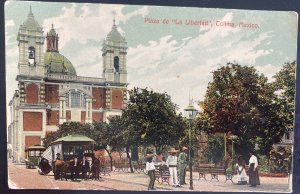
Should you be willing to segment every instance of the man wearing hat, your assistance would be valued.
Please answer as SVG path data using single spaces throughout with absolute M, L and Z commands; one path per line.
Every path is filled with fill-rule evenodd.
M 57 153 L 56 156 L 56 160 L 61 160 L 60 157 L 60 153 Z
M 171 182 L 171 185 L 175 187 L 180 187 L 179 183 L 178 185 L 177 174 L 177 158 L 176 153 L 177 155 L 178 150 L 175 150 L 175 148 L 172 148 L 168 151 L 170 155 L 168 157 L 166 163 L 169 169 Z
M 188 159 L 187 154 L 188 148 L 184 146 L 183 148 L 182 146 L 182 150 L 178 157 L 178 161 L 179 175 L 179 184 L 182 185 L 186 184 L 185 182 L 186 172 L 186 168 L 188 164 Z

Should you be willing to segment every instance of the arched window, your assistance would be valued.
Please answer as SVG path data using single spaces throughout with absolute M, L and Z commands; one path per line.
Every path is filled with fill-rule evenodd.
M 120 57 L 116 56 L 114 58 L 114 64 L 115 72 L 119 72 L 119 58 Z
M 66 96 L 66 106 L 70 108 L 85 108 L 86 104 L 86 94 L 83 93 L 79 91 L 76 90 L 72 90 L 68 92 Z
M 35 63 L 35 48 L 31 46 L 31 47 L 28 48 L 28 61 L 29 65 L 34 65 Z

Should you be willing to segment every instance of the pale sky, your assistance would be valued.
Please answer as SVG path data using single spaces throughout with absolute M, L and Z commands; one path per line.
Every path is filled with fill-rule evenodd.
M 45 36 L 53 24 L 59 36 L 59 51 L 72 62 L 79 76 L 102 77 L 102 59 L 101 50 L 103 40 L 111 29 L 114 16 L 119 30 L 125 37 L 128 43 L 127 65 L 129 88 L 138 87 L 147 87 L 158 92 L 167 92 L 171 97 L 173 102 L 179 105 L 181 110 L 188 106 L 189 95 L 196 101 L 203 100 L 206 90 L 207 84 L 212 81 L 211 72 L 228 62 L 236 62 L 242 65 L 254 66 L 259 72 L 265 74 L 272 82 L 272 76 L 281 69 L 283 63 L 296 61 L 297 22 L 298 18 L 296 12 L 255 11 L 201 8 L 170 7 L 96 4 L 29 2 L 8 1 L 5 5 L 6 63 L 7 103 L 11 100 L 13 94 L 17 87 L 16 76 L 18 72 L 18 59 L 17 34 L 19 27 L 25 20 L 29 12 L 30 3 L 35 18 L 43 28 Z M 185 25 L 186 20 L 209 22 L 207 26 L 199 25 Z M 240 27 L 239 23 L 254 24 L 257 28 L 250 28 Z M 145 23 L 146 17 L 160 22 L 158 23 Z M 224 26 L 224 22 L 234 24 L 236 27 Z M 168 20 L 168 24 L 162 23 Z

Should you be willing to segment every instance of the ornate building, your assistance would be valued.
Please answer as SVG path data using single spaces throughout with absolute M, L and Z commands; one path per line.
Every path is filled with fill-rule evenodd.
M 102 48 L 103 66 L 103 78 L 89 77 L 78 76 L 74 67 L 70 61 L 60 53 L 58 48 L 59 42 L 59 37 L 52 24 L 52 28 L 44 37 L 43 29 L 35 19 L 30 7 L 30 11 L 27 18 L 19 29 L 17 38 L 19 50 L 18 73 L 16 79 L 18 83 L 18 89 L 9 103 L 11 114 L 11 122 L 8 128 L 8 143 L 12 145 L 14 158 L 20 161 L 24 158 L 24 152 L 27 147 L 36 144 L 42 144 L 42 139 L 48 133 L 58 130 L 58 125 L 64 122 L 75 121 L 83 123 L 90 123 L 93 121 L 107 121 L 108 118 L 114 115 L 120 115 L 122 110 L 126 105 L 127 77 L 126 63 L 127 47 L 125 39 L 118 31 L 114 20 L 112 28 L 104 41 Z M 44 47 L 46 47 L 46 51 L 44 53 Z

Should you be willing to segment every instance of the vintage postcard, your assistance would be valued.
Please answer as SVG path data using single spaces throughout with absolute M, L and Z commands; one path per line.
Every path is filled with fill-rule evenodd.
M 5 5 L 5 41 L 6 73 L 8 186 L 12 189 L 44 189 L 162 191 L 251 192 L 282 193 L 292 192 L 293 167 L 292 162 L 294 135 L 294 107 L 298 22 L 297 12 L 288 11 L 266 11 L 181 7 L 51 2 L 7 1 Z

